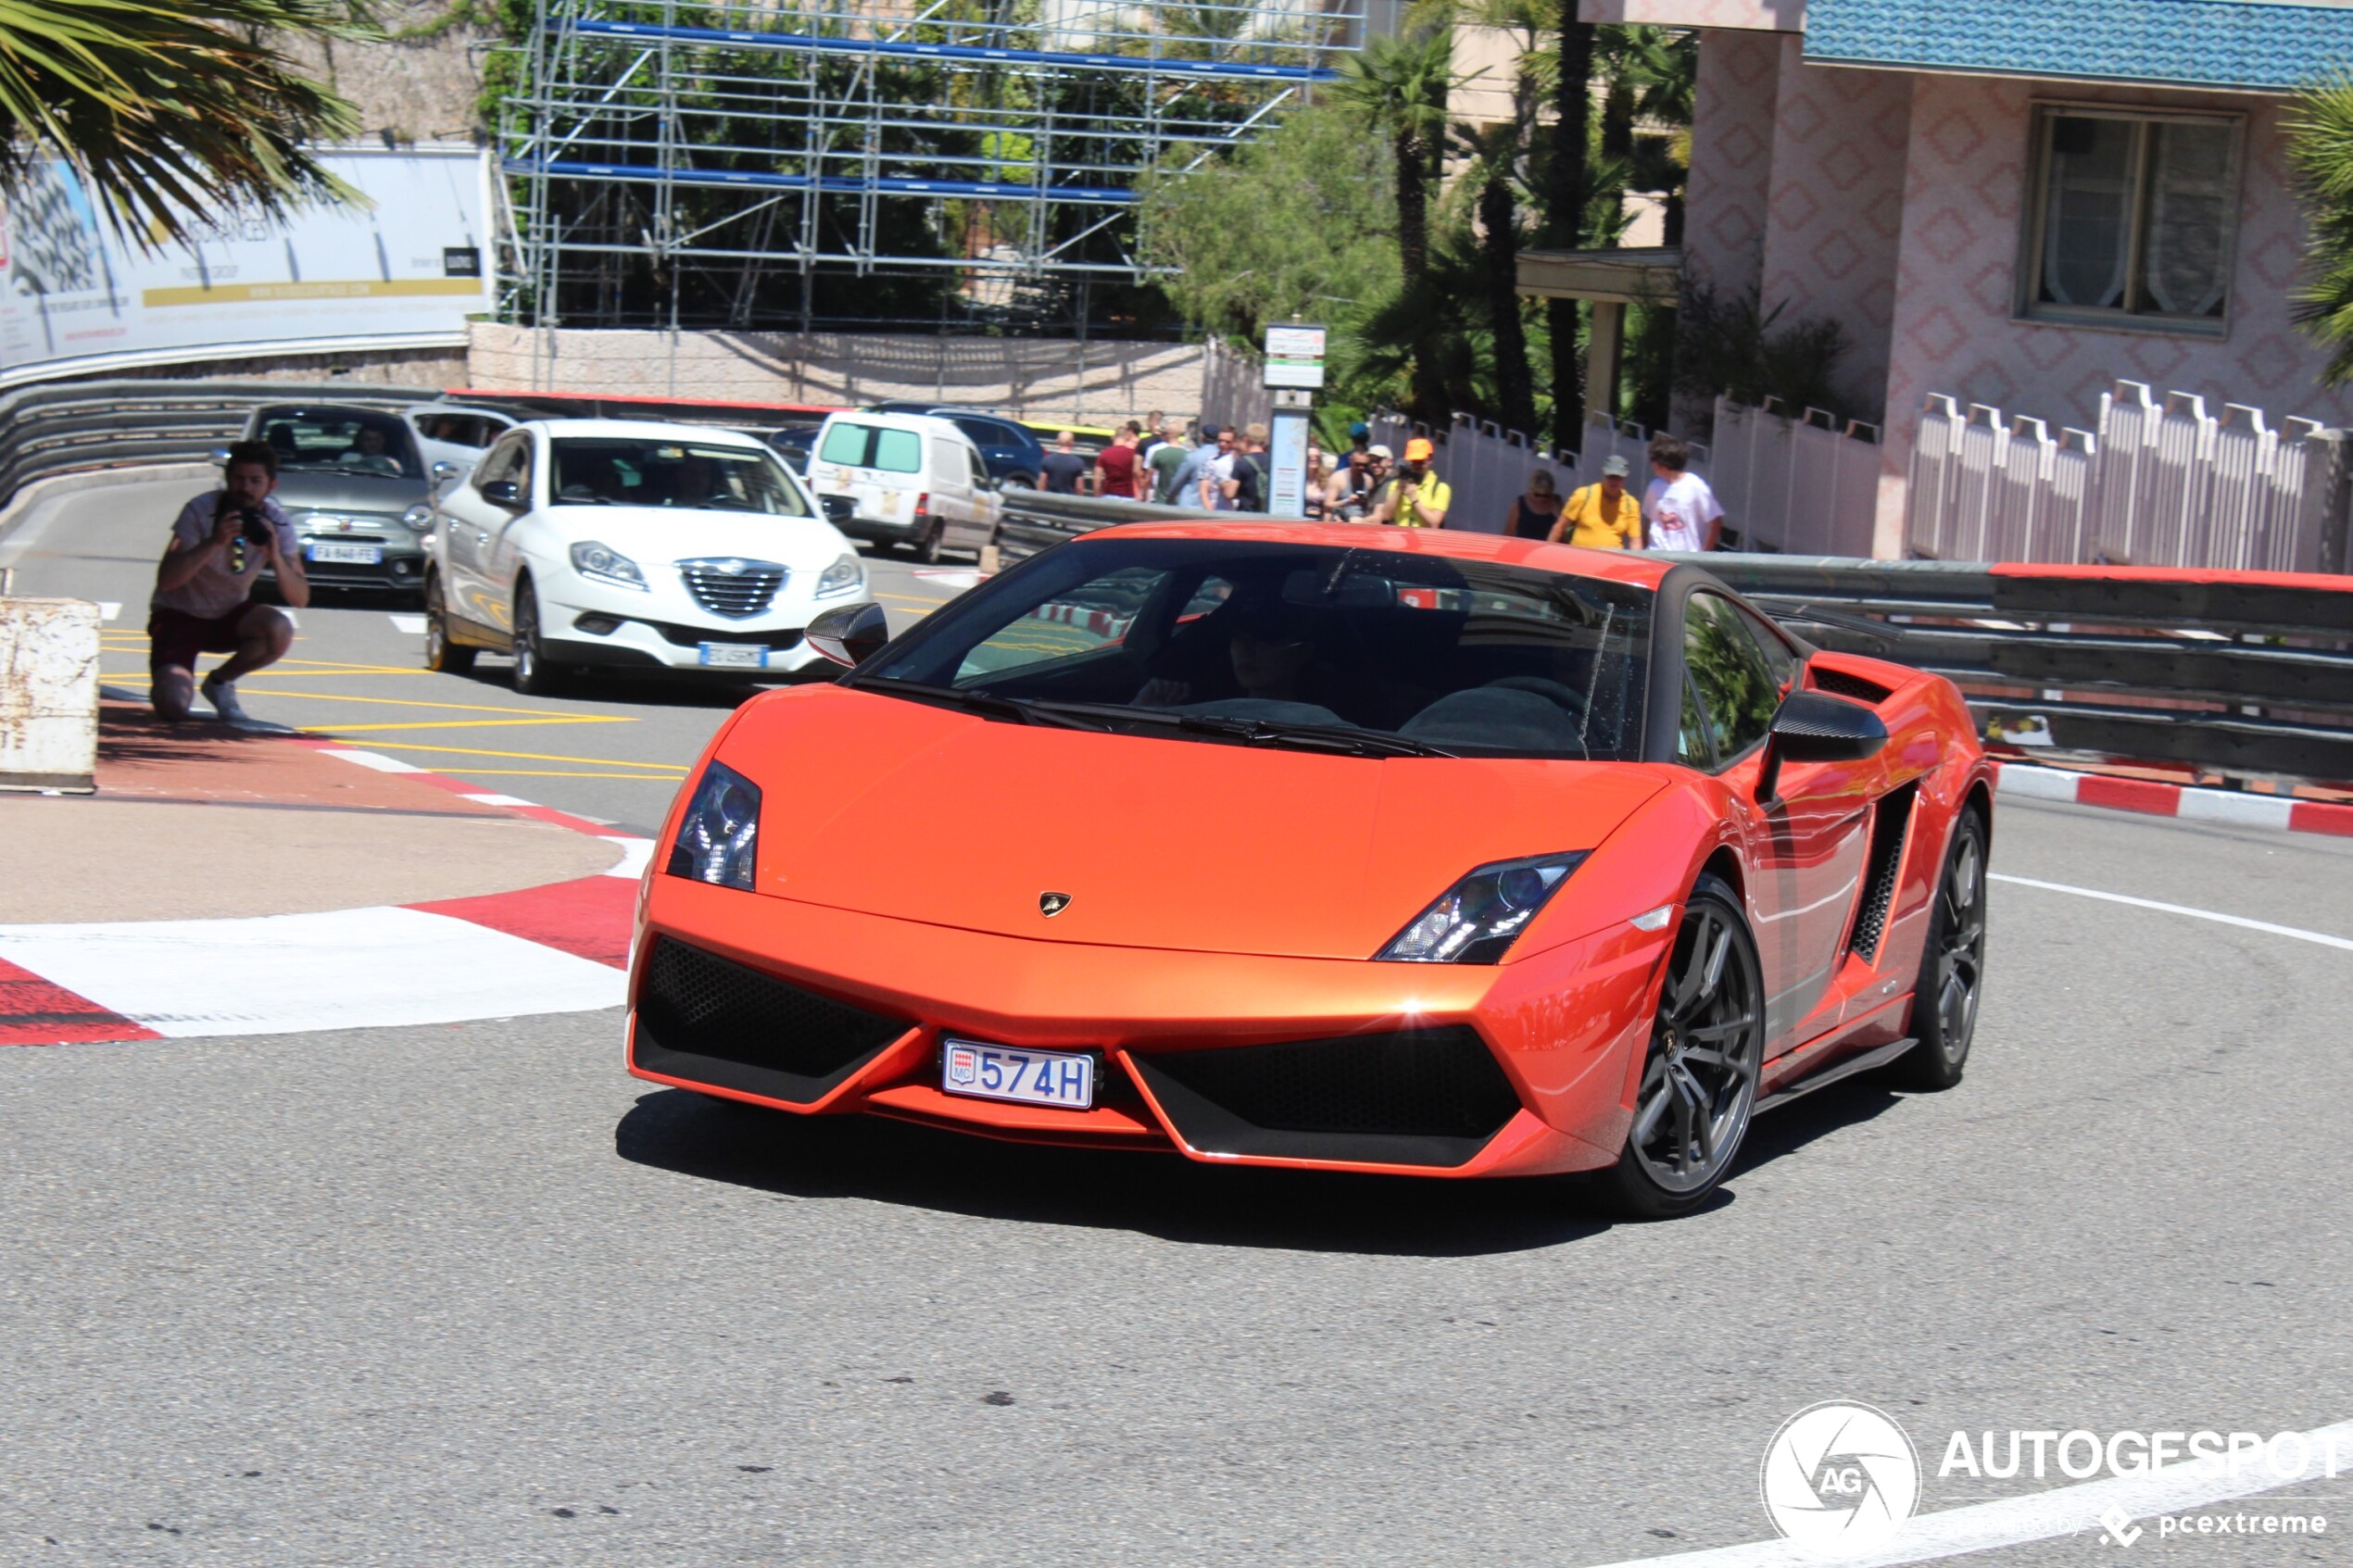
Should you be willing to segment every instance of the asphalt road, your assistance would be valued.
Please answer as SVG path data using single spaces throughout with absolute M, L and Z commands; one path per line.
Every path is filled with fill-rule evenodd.
M 318 591 L 310 607 L 296 611 L 297 641 L 288 659 L 239 683 L 240 695 L 251 717 L 340 738 L 483 786 L 648 834 L 657 827 L 681 778 L 727 712 L 759 688 L 747 684 L 623 677 L 582 682 L 576 694 L 549 699 L 513 693 L 508 659 L 485 654 L 467 677 L 423 671 L 421 608 L 407 597 Z M 58 497 L 34 512 L 0 547 L 0 561 L 14 559 L 19 592 L 89 598 L 119 607 L 106 630 L 105 682 L 113 687 L 145 694 L 145 608 L 157 560 L 179 507 L 206 483 L 130 483 Z M 867 546 L 871 593 L 901 632 L 975 580 L 972 568 L 952 559 L 929 569 Z
M 736 1110 L 625 1078 L 614 1013 L 420 1029 L 0 1051 L 0 1563 L 790 1564 L 1597 1564 L 1767 1538 L 1757 1465 L 1777 1425 L 1816 1400 L 1861 1399 L 1894 1413 L 1923 1452 L 1927 1512 L 2059 1486 L 1935 1474 L 1952 1431 L 2305 1430 L 2353 1416 L 2345 1075 L 2353 949 L 2003 880 L 1994 885 L 1991 978 L 1968 1082 L 1938 1097 L 1850 1082 L 1764 1118 L 1718 1201 L 1676 1223 L 1605 1225 L 1563 1183 L 1448 1184 L 1212 1169 L 1164 1157 L 1017 1148 L 875 1122 L 805 1123 Z M 2006 802 L 1995 822 L 1994 872 L 2353 939 L 2353 843 Z M 2251 1498 L 2238 1512 L 2323 1513 L 2328 1536 L 2105 1545 L 2090 1533 L 1984 1554 L 2002 1564 L 2343 1562 L 2353 1479 Z M 632 718 L 543 750 L 683 757 L 720 709 L 579 704 Z M 314 652 L 375 656 L 383 610 L 305 613 Z M 660 798 L 658 784 L 550 776 L 533 795 L 561 806 Z M 510 702 L 491 676 L 455 689 Z

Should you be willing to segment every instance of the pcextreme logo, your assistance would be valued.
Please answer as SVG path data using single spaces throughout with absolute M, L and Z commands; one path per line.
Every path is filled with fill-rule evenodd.
M 1917 1509 L 1922 1479 L 1918 1453 L 1907 1436 L 1893 1419 L 1871 1406 L 1829 1400 L 1805 1409 L 1783 1424 L 1768 1445 L 1759 1483 L 1766 1512 L 1778 1533 L 1798 1546 L 1830 1554 L 1866 1549 L 1890 1539 Z

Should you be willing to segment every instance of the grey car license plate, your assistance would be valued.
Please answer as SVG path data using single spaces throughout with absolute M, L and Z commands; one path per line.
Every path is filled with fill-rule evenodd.
M 706 642 L 699 644 L 699 663 L 708 667 L 761 669 L 765 667 L 768 650 L 764 646 L 753 644 L 725 644 Z

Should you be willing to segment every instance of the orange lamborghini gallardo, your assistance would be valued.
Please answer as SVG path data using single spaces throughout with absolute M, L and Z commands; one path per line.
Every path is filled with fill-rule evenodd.
M 673 807 L 645 883 L 631 978 L 630 1071 L 641 1078 L 798 1114 L 871 1113 L 1004 1139 L 1174 1151 L 1196 1160 L 1453 1177 L 1588 1172 L 1620 1211 L 1659 1217 L 1691 1210 L 1726 1176 L 1755 1111 L 1866 1068 L 1935 1089 L 1960 1080 L 1982 987 L 1992 775 L 1957 691 L 1942 677 L 1806 646 L 1694 565 L 1485 535 L 1353 525 L 1145 523 L 1080 536 L 988 581 L 893 641 L 873 605 L 832 610 L 808 634 L 847 674 L 749 701 L 717 735 Z

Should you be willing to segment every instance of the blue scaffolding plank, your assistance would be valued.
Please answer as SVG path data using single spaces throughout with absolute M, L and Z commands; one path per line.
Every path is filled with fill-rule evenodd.
M 521 175 L 544 174 L 582 179 L 805 191 L 856 194 L 870 189 L 885 193 L 1024 201 L 1044 200 L 1101 205 L 1132 204 L 1139 199 L 1132 190 L 1066 185 L 1043 187 L 1002 182 L 878 177 L 869 180 L 845 176 L 812 176 L 765 172 L 673 169 L 573 160 L 507 159 L 502 161 L 506 172 Z
M 719 45 L 1001 63 L 1038 64 L 1143 74 L 1198 78 L 1323 82 L 1338 79 L 1338 70 L 1327 68 L 1140 57 L 1126 56 L 850 39 L 798 33 L 729 30 L 580 19 L 568 25 L 581 34 Z

